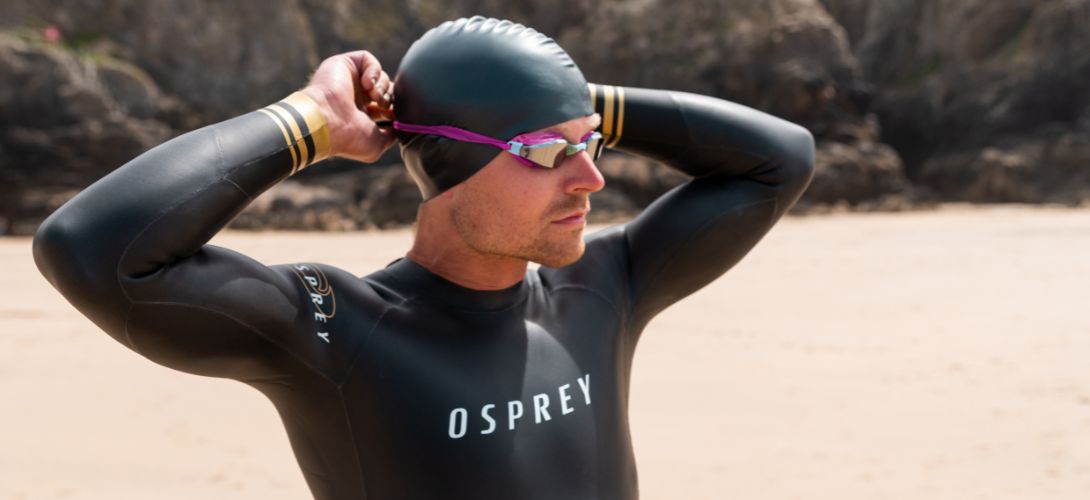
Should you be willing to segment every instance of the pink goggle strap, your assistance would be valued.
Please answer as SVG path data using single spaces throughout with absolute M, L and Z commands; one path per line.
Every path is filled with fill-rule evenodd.
M 440 125 L 420 125 L 408 124 L 397 121 L 393 121 L 393 127 L 397 130 L 419 134 L 434 135 L 465 142 L 470 142 L 494 146 L 503 150 L 507 150 L 509 146 L 507 142 L 496 139 L 452 126 Z
M 564 140 L 562 136 L 552 133 L 546 132 L 519 134 L 510 143 L 487 136 L 452 126 L 440 125 L 418 125 L 394 121 L 393 129 L 413 133 L 440 136 L 459 141 L 476 143 L 494 146 L 504 151 L 512 152 L 516 160 L 523 165 L 534 168 L 549 168 L 537 164 L 515 153 L 518 149 L 513 149 L 516 144 L 522 146 L 532 146 L 552 141 L 557 139 Z M 581 142 L 585 141 L 594 134 L 591 132 L 586 135 Z

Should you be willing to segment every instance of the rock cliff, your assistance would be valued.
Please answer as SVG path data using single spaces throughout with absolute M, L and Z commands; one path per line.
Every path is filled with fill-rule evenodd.
M 1090 1 L 1084 0 L 821 0 L 849 33 L 862 77 L 877 87 L 874 109 L 883 128 L 883 140 L 895 147 L 904 159 L 907 176 L 918 185 L 926 186 L 944 198 L 971 201 L 1001 201 L 1079 203 L 1089 199 L 1087 142 L 1090 138 L 1090 23 Z
M 52 209 L 73 193 L 143 151 L 181 132 L 262 106 L 303 85 L 310 71 L 326 55 L 361 47 L 373 51 L 391 71 L 412 40 L 442 20 L 477 13 L 521 21 L 559 40 L 593 82 L 684 90 L 719 96 L 761 109 L 807 126 L 819 140 L 818 171 L 800 209 L 838 205 L 890 208 L 933 199 L 1078 203 L 1089 198 L 1090 56 L 1090 0 L 696 0 L 682 3 L 658 0 L 528 2 L 488 0 L 391 2 L 335 0 L 241 1 L 181 0 L 55 0 L 48 3 L 8 0 L 0 18 L 0 233 L 28 233 Z M 418 200 L 392 151 L 377 168 L 333 161 L 279 187 L 236 221 L 236 226 L 337 229 L 410 223 Z M 622 217 L 682 180 L 664 168 L 636 159 L 613 155 L 601 163 L 610 185 L 596 200 L 602 218 Z

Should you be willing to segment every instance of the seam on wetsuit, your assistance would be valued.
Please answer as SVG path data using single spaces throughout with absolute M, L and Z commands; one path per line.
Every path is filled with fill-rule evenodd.
M 638 306 L 637 303 L 647 291 L 652 283 L 657 280 L 669 263 L 673 261 L 682 248 L 686 247 L 696 236 L 701 234 L 709 226 L 730 213 L 752 206 L 769 201 L 774 203 L 772 215 L 774 216 L 777 203 L 777 197 L 773 196 L 766 199 L 759 200 L 751 203 L 733 207 L 728 211 L 722 212 L 701 225 L 697 230 L 690 234 L 678 245 L 674 245 L 672 249 L 653 272 L 649 274 L 644 283 L 640 284 L 633 282 L 631 290 L 630 315 L 634 316 Z M 679 113 L 686 128 L 687 134 L 690 138 L 690 145 L 683 153 L 692 148 L 691 133 L 692 128 L 684 106 L 680 104 L 673 92 L 668 92 L 667 95 Z M 629 252 L 629 265 L 633 267 L 635 263 L 632 258 L 633 249 L 629 245 L 626 231 L 625 243 Z M 747 179 L 747 176 L 733 176 L 726 179 Z M 762 163 L 768 163 L 769 159 L 764 159 L 753 167 L 755 168 Z M 690 185 L 695 181 L 690 181 L 685 185 Z M 715 174 L 710 174 L 701 178 L 709 177 Z M 679 159 L 685 155 L 678 154 Z M 633 272 L 635 268 L 630 268 Z
M 335 487 L 336 483 L 330 471 L 335 470 L 335 464 L 331 464 L 325 455 L 315 450 L 323 449 L 318 443 L 310 429 L 303 426 L 299 426 L 302 430 L 290 435 L 291 439 L 305 439 L 305 443 L 298 445 L 292 441 L 291 446 L 293 451 L 303 448 L 311 450 L 311 455 L 318 463 L 310 462 L 296 458 L 296 464 L 304 476 L 306 483 L 310 488 L 312 478 L 321 480 L 327 492 Z M 303 422 L 307 420 L 294 405 L 285 405 L 283 409 L 277 408 L 281 413 L 285 425 L 288 421 L 295 422 Z
M 253 197 L 244 189 L 228 177 L 229 172 L 222 172 L 219 176 L 211 178 L 209 182 L 192 191 L 190 195 L 165 208 L 139 231 L 126 246 L 119 259 L 115 273 L 120 287 L 128 300 L 133 300 L 126 289 L 124 284 L 121 280 L 121 267 L 132 247 L 143 235 L 149 229 L 175 209 L 201 195 L 211 187 L 222 181 L 226 181 L 251 201 Z M 208 129 L 213 137 L 217 152 L 216 164 L 218 169 L 222 169 L 224 162 L 221 144 L 214 125 Z M 265 155 L 239 165 L 240 168 L 262 161 L 287 149 L 282 147 Z M 177 259 L 148 274 L 153 274 L 165 267 L 171 265 L 181 259 Z M 182 257 L 187 258 L 192 255 Z
M 501 309 L 483 311 L 463 308 L 439 298 L 428 300 L 414 287 L 404 281 L 395 273 L 390 272 L 386 269 L 382 269 L 381 273 L 398 283 L 406 292 L 404 293 L 391 287 L 379 283 L 384 288 L 393 292 L 403 300 L 397 305 L 400 305 L 411 302 L 426 305 L 432 305 L 439 304 L 450 310 L 469 313 L 480 314 L 478 313 L 488 314 L 506 311 L 525 303 L 531 296 L 533 290 L 528 290 L 519 301 Z M 530 285 L 525 283 L 526 277 L 524 274 L 523 279 L 524 285 Z
M 188 197 L 185 198 L 167 207 L 149 222 L 139 231 L 134 236 L 125 247 L 118 260 L 115 271 L 115 278 L 117 279 L 118 285 L 127 299 L 131 302 L 134 300 L 127 290 L 127 287 L 121 277 L 126 276 L 121 269 L 122 265 L 127 261 L 127 257 L 134 244 L 140 240 L 145 233 L 161 219 L 177 207 L 197 197 L 201 192 L 217 182 L 218 179 L 203 186 Z M 152 274 L 173 263 L 164 264 L 147 275 Z
M 518 301 L 508 306 L 501 309 L 491 310 L 479 310 L 462 308 L 441 299 L 429 300 L 420 299 L 421 295 L 413 295 L 410 300 L 417 303 L 427 305 L 433 305 L 437 303 L 442 304 L 445 309 L 470 314 L 492 314 L 505 312 L 525 304 L 528 300 L 530 294 L 528 293 Z
M 362 500 L 369 498 L 368 487 L 369 484 L 366 478 L 366 474 L 360 454 L 361 448 L 356 440 L 355 431 L 352 424 L 352 420 L 347 407 L 346 398 L 340 386 L 338 386 L 338 392 L 342 409 L 342 413 L 351 441 L 351 447 L 353 451 L 353 456 L 357 463 L 357 468 L 362 486 L 364 495 Z
M 387 303 L 365 336 L 353 358 L 348 364 L 345 371 L 345 380 L 335 384 L 340 400 L 346 427 L 353 445 L 353 455 L 357 463 L 357 467 L 364 490 L 364 496 L 362 500 L 366 500 L 370 496 L 367 490 L 368 484 L 362 458 L 360 454 L 360 447 L 356 445 L 356 435 L 347 406 L 344 392 L 344 384 L 356 365 L 366 352 L 369 342 L 389 311 L 395 306 Z M 397 306 L 404 304 L 407 300 L 403 296 Z
M 128 305 L 124 315 L 123 325 L 125 337 L 128 347 L 139 354 L 144 355 L 136 349 L 130 333 L 129 324 L 133 308 L 135 307 L 133 301 L 128 299 Z
M 249 330 L 260 338 L 271 344 L 298 361 L 306 368 L 320 377 L 331 383 L 336 384 L 331 378 L 321 371 L 316 369 L 306 360 L 280 343 L 266 335 L 259 329 L 231 315 L 219 310 L 196 304 L 168 301 L 135 301 L 132 306 L 141 305 L 158 305 L 197 309 L 215 314 L 225 318 Z M 126 330 L 128 330 L 128 325 L 132 317 L 126 318 Z M 143 355 L 141 351 L 133 347 L 134 350 Z
M 379 315 L 370 329 L 369 329 L 356 352 L 348 363 L 344 372 L 346 379 L 352 372 L 356 364 L 366 351 L 367 346 L 378 327 L 384 319 L 386 315 L 394 306 L 387 303 Z M 340 393 L 346 380 L 343 380 L 335 384 Z M 398 307 L 407 301 L 403 299 L 397 305 Z
M 222 179 L 222 177 L 213 178 L 207 183 L 196 189 L 188 196 L 163 209 L 139 231 L 135 234 L 125 247 L 118 260 L 115 272 L 115 278 L 117 279 L 118 285 L 127 299 L 132 303 L 133 299 L 128 292 L 125 284 L 122 280 L 122 275 L 121 268 L 133 246 L 147 231 L 164 217 L 178 207 L 197 197 L 210 187 L 214 185 Z M 217 147 L 217 168 L 222 167 L 223 159 L 218 140 L 218 134 L 215 133 L 215 129 L 210 127 L 209 131 L 212 135 Z M 164 264 L 157 271 L 170 264 Z
M 130 294 L 123 280 L 121 268 L 127 257 L 132 247 L 148 229 L 175 208 L 188 201 L 216 182 L 214 181 L 199 189 L 191 196 L 166 208 L 150 221 L 139 231 L 133 237 L 126 245 L 118 259 L 115 269 L 115 279 L 119 288 L 129 304 L 123 319 L 126 339 L 128 340 L 130 348 L 139 353 L 132 340 L 129 325 L 134 304 L 134 300 Z M 216 144 L 217 156 L 217 166 L 222 166 L 223 160 L 222 151 L 219 140 L 214 128 L 210 127 L 210 131 Z
M 764 203 L 772 202 L 773 206 L 772 214 L 775 215 L 775 209 L 777 205 L 777 200 L 776 196 L 741 205 L 730 207 L 730 210 L 720 213 L 703 224 L 695 231 L 688 235 L 680 244 L 674 245 L 668 256 L 662 260 L 655 271 L 650 274 L 644 282 L 639 290 L 634 290 L 633 298 L 637 299 L 641 298 L 647 291 L 652 283 L 656 281 L 665 269 L 669 263 L 673 262 L 678 254 L 683 248 L 687 247 L 692 240 L 703 233 L 706 228 L 714 224 L 722 218 L 744 209 Z M 637 306 L 636 303 L 639 300 L 633 300 L 632 305 L 633 309 L 632 314 L 634 315 Z
M 677 98 L 676 92 L 668 92 L 667 95 L 680 116 L 685 126 L 686 135 L 689 139 L 682 150 L 664 163 L 671 163 L 680 158 L 684 158 L 690 151 L 700 149 L 705 149 L 703 143 L 698 143 L 692 139 L 692 131 L 694 128 L 690 123 L 689 118 L 686 112 L 686 106 L 681 103 Z M 716 148 L 723 153 L 739 153 L 751 156 L 758 160 L 756 164 L 750 169 L 750 173 L 758 166 L 771 160 L 767 157 L 755 154 L 739 147 L 727 147 L 725 148 Z M 694 179 L 701 179 L 716 175 L 714 171 L 700 176 L 690 176 Z M 747 178 L 746 174 L 745 175 L 733 176 L 727 178 Z M 679 170 L 684 173 L 683 169 L 675 168 L 675 170 Z
M 345 380 L 336 385 L 342 409 L 346 427 L 353 445 L 353 455 L 357 463 L 357 467 L 364 492 L 363 500 L 369 498 L 367 475 L 360 454 L 360 446 L 357 446 L 356 433 L 347 406 L 346 398 L 343 391 L 345 382 L 359 361 L 366 353 L 369 342 L 389 311 L 395 306 L 387 303 L 372 326 L 368 331 L 359 348 L 345 370 Z M 408 301 L 403 296 L 397 307 Z
M 123 322 L 125 330 L 125 335 L 130 347 L 136 350 L 128 326 L 130 322 L 133 307 L 137 302 L 130 293 L 124 280 L 121 268 L 126 261 L 133 245 L 140 240 L 147 231 L 175 209 L 196 198 L 209 188 L 222 180 L 226 180 L 252 201 L 252 196 L 226 176 L 226 172 L 218 177 L 214 177 L 207 183 L 196 189 L 188 196 L 165 208 L 136 233 L 126 245 L 116 264 L 114 276 L 119 289 L 129 303 L 129 307 L 124 315 Z M 216 163 L 217 169 L 223 169 L 224 159 L 221 142 L 214 125 L 208 128 L 216 148 Z M 156 273 L 168 266 L 174 265 L 179 259 L 161 266 L 147 275 Z M 259 159 L 246 163 L 246 165 L 263 160 L 269 156 L 265 156 Z M 279 150 L 271 154 L 278 154 Z
M 621 311 L 612 301 L 599 291 L 596 289 L 585 285 L 569 283 L 550 288 L 554 292 L 569 288 L 582 290 L 597 296 L 609 305 L 615 314 L 619 319 L 624 317 Z
M 523 297 L 518 301 L 500 309 L 490 310 L 480 310 L 463 308 L 444 300 L 441 298 L 432 298 L 426 297 L 418 293 L 414 293 L 408 296 L 404 302 L 412 302 L 427 305 L 441 304 L 445 309 L 455 311 L 472 314 L 493 314 L 507 311 L 525 304 L 530 297 L 532 290 L 527 290 Z M 403 286 L 407 285 L 391 273 L 391 277 L 400 282 Z M 524 275 L 523 280 L 526 280 Z
M 240 186 L 233 180 L 225 176 L 223 179 L 239 190 L 243 195 L 247 197 L 247 198 L 251 203 L 254 199 L 253 196 L 248 193 L 245 189 Z
M 674 94 L 674 92 L 667 92 L 666 94 L 675 110 L 677 110 L 685 127 L 685 136 L 688 140 L 681 151 L 678 152 L 668 160 L 664 161 L 664 163 L 672 163 L 680 158 L 684 158 L 687 153 L 696 146 L 692 140 L 692 128 L 685 114 L 683 106 L 679 103 Z M 678 170 L 682 169 L 674 169 Z
M 221 177 L 222 180 L 225 180 L 235 187 L 246 196 L 251 203 L 255 198 L 248 192 L 229 177 L 227 172 L 224 172 Z M 223 166 L 223 155 L 222 144 L 218 135 L 219 134 L 213 133 L 217 152 L 218 165 Z M 262 158 L 248 162 L 247 162 L 239 166 L 240 169 L 256 162 L 261 161 L 282 151 L 282 149 Z

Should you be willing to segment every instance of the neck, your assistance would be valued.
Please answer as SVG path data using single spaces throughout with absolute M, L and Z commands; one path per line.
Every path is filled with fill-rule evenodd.
M 528 265 L 528 261 L 516 258 L 482 253 L 468 246 L 449 224 L 432 224 L 427 222 L 430 218 L 421 217 L 413 245 L 406 257 L 446 280 L 467 288 L 479 290 L 501 290 L 515 285 L 524 278 Z

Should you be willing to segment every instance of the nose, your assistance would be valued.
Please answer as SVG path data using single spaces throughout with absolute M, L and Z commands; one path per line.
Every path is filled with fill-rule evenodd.
M 605 181 L 599 170 L 589 154 L 584 150 L 572 156 L 567 158 L 562 167 L 568 170 L 565 180 L 565 192 L 572 193 L 591 193 L 599 191 L 604 187 Z

